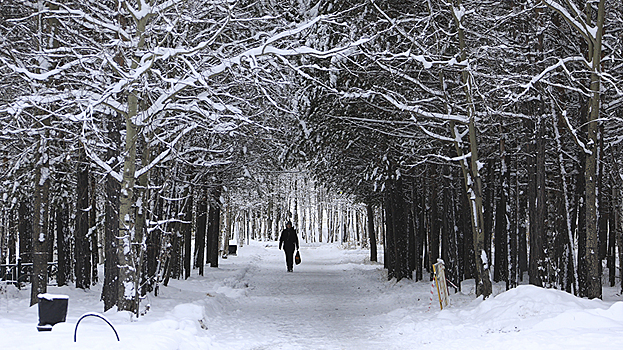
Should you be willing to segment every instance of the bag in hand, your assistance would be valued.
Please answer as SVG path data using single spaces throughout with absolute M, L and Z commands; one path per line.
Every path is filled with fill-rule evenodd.
M 296 254 L 295 255 L 295 264 L 297 265 L 301 263 L 301 259 L 299 251 L 297 250 Z

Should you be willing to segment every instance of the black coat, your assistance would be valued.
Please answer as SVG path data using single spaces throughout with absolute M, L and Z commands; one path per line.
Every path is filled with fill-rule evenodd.
M 295 230 L 292 228 L 287 228 L 282 231 L 279 241 L 279 249 L 283 249 L 287 251 L 294 251 L 295 249 L 299 249 L 299 244 L 298 237 Z

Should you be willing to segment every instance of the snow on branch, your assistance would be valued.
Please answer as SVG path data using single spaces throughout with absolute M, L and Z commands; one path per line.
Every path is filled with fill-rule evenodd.
M 302 46 L 290 49 L 282 49 L 272 46 L 268 46 L 264 45 L 247 50 L 237 56 L 224 60 L 219 64 L 212 67 L 203 72 L 202 76 L 209 78 L 220 74 L 235 65 L 240 65 L 241 62 L 249 58 L 254 59 L 257 57 L 271 54 L 271 55 L 288 57 L 306 55 L 314 56 L 320 58 L 327 58 L 344 52 L 350 49 L 361 45 L 371 40 L 370 38 L 364 38 L 344 46 L 325 51 L 321 51 L 307 46 Z
M 416 85 L 421 89 L 432 95 L 437 96 L 443 96 L 443 92 L 433 90 L 418 80 L 414 78 L 400 70 L 395 69 L 390 66 L 387 66 L 377 61 L 376 62 L 377 65 L 389 73 L 400 77 Z M 423 64 L 425 68 L 430 68 L 433 63 L 429 62 L 422 56 L 417 56 L 409 55 L 406 57 L 412 58 L 419 62 Z
M 25 68 L 18 67 L 8 62 L 4 59 L 0 57 L 0 61 L 9 68 L 16 72 L 25 76 L 32 80 L 44 81 L 54 76 L 61 74 L 66 71 L 73 67 L 81 65 L 85 63 L 90 63 L 95 61 L 95 59 L 84 59 L 80 58 L 76 60 L 67 63 L 57 68 L 48 71 L 43 73 L 34 73 Z
M 109 30 L 117 34 L 124 40 L 131 40 L 131 34 L 128 34 L 124 29 L 119 26 L 109 22 L 104 21 L 97 19 L 81 10 L 77 10 L 69 8 L 69 7 L 61 2 L 57 2 L 58 5 L 62 7 L 62 9 L 47 12 L 54 14 L 65 15 L 71 15 L 71 18 L 83 20 L 82 24 L 86 27 L 93 27 L 90 29 L 99 28 L 104 28 Z M 88 24 L 93 26 L 86 25 Z
M 580 62 L 584 63 L 588 66 L 591 66 L 584 57 L 578 56 L 574 56 L 572 57 L 568 57 L 563 59 L 559 59 L 556 63 L 547 67 L 541 72 L 537 75 L 533 77 L 529 83 L 521 85 L 525 90 L 513 99 L 516 102 L 533 88 L 535 84 L 541 80 L 547 75 L 551 72 L 561 67 L 568 72 L 566 65 L 569 62 Z
M 588 26 L 584 20 L 579 16 L 579 12 L 577 8 L 572 4 L 572 9 L 576 14 L 576 16 L 572 15 L 569 11 L 555 0 L 542 0 L 546 5 L 558 13 L 572 26 L 589 42 L 594 42 L 597 34 L 597 28 L 595 27 Z M 567 1 L 568 5 L 572 3 L 572 1 Z
M 427 135 L 435 139 L 448 142 L 455 142 L 457 141 L 453 138 L 446 137 L 432 132 L 428 130 L 422 126 L 418 123 L 417 126 Z
M 142 175 L 147 172 L 155 166 L 159 164 L 165 160 L 169 155 L 174 147 L 181 138 L 189 132 L 193 130 L 198 126 L 194 123 L 185 129 L 169 144 L 167 149 L 163 152 L 153 159 L 151 163 L 135 172 L 135 178 L 139 178 Z
M 467 116 L 448 114 L 429 112 L 424 107 L 417 105 L 410 105 L 400 102 L 388 94 L 372 91 L 368 91 L 366 92 L 359 92 L 341 93 L 342 97 L 347 98 L 365 98 L 373 96 L 381 97 L 401 111 L 412 113 L 419 117 L 442 121 L 452 121 L 463 124 L 467 124 L 469 120 Z
M 127 1 L 123 2 L 124 6 L 132 15 L 136 20 L 141 20 L 147 17 L 163 11 L 167 9 L 180 3 L 183 3 L 187 0 L 169 0 L 157 5 L 152 6 L 151 4 L 143 0 L 139 0 L 139 10 L 134 9 Z
M 567 127 L 571 134 L 576 144 L 587 154 L 592 154 L 592 152 L 588 149 L 587 149 L 585 144 L 580 140 L 577 134 L 577 132 L 571 125 L 569 120 L 568 119 L 566 111 L 562 111 L 562 117 L 566 127 Z
M 470 158 L 471 156 L 471 152 L 467 152 L 469 153 L 464 154 L 461 156 L 453 157 L 449 157 L 441 155 L 435 154 L 431 154 L 431 156 L 442 159 L 449 162 L 458 162 L 463 161 Z
M 89 147 L 87 147 L 88 141 L 84 136 L 81 136 L 81 143 L 85 150 L 86 154 L 92 161 L 103 169 L 115 179 L 121 183 L 123 179 L 122 175 L 118 172 L 114 171 L 111 166 L 100 158 L 96 153 L 91 151 Z
M 231 58 L 224 59 L 218 64 L 183 80 L 179 80 L 173 87 L 159 97 L 150 107 L 146 112 L 139 116 L 137 116 L 136 125 L 141 125 L 152 116 L 162 111 L 166 108 L 168 101 L 189 86 L 196 86 L 196 82 L 203 82 L 226 71 L 230 68 L 250 59 L 253 62 L 257 62 L 257 57 L 271 55 L 281 57 L 288 57 L 305 55 L 309 55 L 321 58 L 326 58 L 342 54 L 372 40 L 372 38 L 363 38 L 351 43 L 325 51 L 321 51 L 307 46 L 302 46 L 289 49 L 282 49 L 267 44 L 274 43 L 280 39 L 295 35 L 308 28 L 312 25 L 328 17 L 320 16 L 295 28 L 276 34 L 260 45 L 249 49 Z M 179 55 L 190 53 L 192 50 L 178 50 L 167 54 Z M 134 75 L 138 76 L 139 72 L 142 74 L 151 63 L 145 63 L 143 68 L 139 67 Z M 117 85 L 119 87 L 123 86 L 129 82 L 120 81 Z

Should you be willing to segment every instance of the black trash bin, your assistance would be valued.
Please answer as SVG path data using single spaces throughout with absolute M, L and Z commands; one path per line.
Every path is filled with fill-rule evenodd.
M 237 245 L 232 245 L 231 243 L 228 247 L 228 255 L 231 255 L 236 256 L 237 254 Z
M 39 301 L 38 306 L 39 318 L 38 331 L 50 331 L 54 325 L 61 322 L 65 322 L 67 313 L 69 296 L 65 295 L 46 294 L 38 294 Z

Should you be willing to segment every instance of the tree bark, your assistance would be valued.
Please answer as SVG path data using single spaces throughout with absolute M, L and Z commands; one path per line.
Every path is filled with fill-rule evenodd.
M 75 237 L 75 266 L 76 288 L 85 289 L 89 289 L 91 282 L 91 247 L 89 237 L 89 165 L 87 162 L 86 156 L 83 146 L 80 149 L 80 159 L 77 166 L 77 195 Z
M 111 174 L 107 174 L 105 182 L 105 213 L 104 236 L 104 279 L 101 298 L 104 303 L 104 312 L 117 305 L 119 286 L 118 256 L 117 249 L 119 233 L 119 225 L 120 219 L 119 215 L 120 205 L 120 182 Z M 111 146 L 107 151 L 107 158 L 113 160 L 118 159 L 119 153 L 118 146 L 121 142 L 120 127 L 120 118 L 112 115 L 108 121 L 108 131 L 111 142 Z
M 428 264 L 427 268 L 432 269 L 432 267 L 440 257 L 439 255 L 440 249 L 440 242 L 441 220 L 438 214 L 438 208 L 439 206 L 438 201 L 439 191 L 436 178 L 439 176 L 436 165 L 431 165 L 429 177 L 431 179 L 430 198 L 430 228 L 428 244 Z
M 117 306 L 119 311 L 129 311 L 133 313 L 138 313 L 138 305 L 134 304 L 137 291 L 134 285 L 138 278 L 137 273 L 138 265 L 134 247 L 136 236 L 135 213 L 133 213 L 135 184 L 137 131 L 132 118 L 137 115 L 138 99 L 136 95 L 130 94 L 128 98 L 128 102 L 129 110 L 126 116 L 126 127 L 125 156 L 120 194 L 119 221 L 119 231 L 117 249 L 118 249 L 119 285 Z
M 377 244 L 374 223 L 374 213 L 373 206 L 369 203 L 366 204 L 367 220 L 367 224 L 368 234 L 370 242 L 370 261 L 377 262 Z
M 31 276 L 31 296 L 30 305 L 38 304 L 38 294 L 46 293 L 47 289 L 48 271 L 47 266 L 49 254 L 49 247 L 51 243 L 48 232 L 49 192 L 49 177 L 50 173 L 49 162 L 49 158 L 47 152 L 47 135 L 42 137 L 39 147 L 39 161 L 35 170 L 35 185 L 33 227 L 33 270 Z M 49 119 L 46 120 L 45 124 L 49 125 Z
M 182 232 L 184 244 L 184 278 L 187 279 L 190 277 L 192 268 L 191 267 L 192 257 L 193 255 L 191 250 L 192 248 L 192 236 L 192 225 L 193 201 L 194 199 L 192 190 L 187 187 L 185 189 L 186 197 L 187 197 L 184 203 L 183 211 L 184 215 L 184 222 L 182 225 Z
M 404 278 L 411 278 L 412 275 L 408 269 L 408 265 L 406 262 L 407 256 L 408 240 L 407 219 L 406 204 L 404 199 L 403 186 L 403 180 L 399 178 L 394 182 L 393 201 L 394 205 L 393 214 L 394 233 L 396 261 L 396 268 L 395 266 L 397 282 Z
M 95 286 L 98 282 L 99 246 L 99 240 L 97 226 L 97 200 L 96 189 L 97 183 L 94 174 L 90 173 L 89 175 L 90 179 L 90 199 L 89 222 L 89 236 L 91 255 L 91 284 Z
M 455 217 L 456 212 L 454 203 L 453 192 L 450 179 L 450 169 L 446 166 L 444 170 L 443 183 L 443 201 L 442 222 L 443 226 L 442 241 L 442 258 L 445 263 L 445 268 L 446 278 L 450 281 L 459 282 L 458 271 L 458 258 L 456 232 L 457 223 Z
M 206 188 L 202 193 L 197 205 L 196 223 L 195 244 L 195 258 L 194 267 L 199 269 L 199 275 L 203 276 L 204 274 L 205 257 L 207 224 L 208 206 L 208 191 Z M 209 242 L 208 244 L 208 250 L 209 248 Z
M 221 212 L 221 203 L 220 199 L 222 190 L 220 186 L 216 186 L 211 192 L 208 220 L 207 241 L 208 239 L 208 249 L 207 253 L 209 262 L 211 267 L 216 268 L 218 267 L 219 251 L 220 222 Z
M 623 215 L 620 213 L 623 209 L 623 194 L 620 188 L 615 188 L 616 194 L 616 205 L 615 216 L 614 220 L 616 223 L 616 228 L 615 232 L 617 244 L 618 252 L 618 257 L 619 266 L 623 266 Z M 620 290 L 619 288 L 620 293 L 623 293 L 623 268 L 619 268 L 619 278 L 621 285 Z
M 140 268 L 140 258 L 137 253 L 142 247 L 142 227 L 137 227 L 137 218 L 134 209 L 136 209 L 135 186 L 136 163 L 138 132 L 134 119 L 138 116 L 139 108 L 139 91 L 132 90 L 127 93 L 127 112 L 125 116 L 125 123 L 126 127 L 124 161 L 122 178 L 119 217 L 118 255 L 119 271 L 119 286 L 117 307 L 119 311 L 129 311 L 138 315 L 138 287 Z M 136 49 L 140 51 L 144 46 L 144 34 L 149 16 L 144 16 L 136 21 L 135 37 L 138 41 Z M 131 60 L 130 69 L 138 68 L 137 60 Z M 139 10 L 141 10 L 142 3 L 139 3 Z
M 394 228 L 393 217 L 394 219 L 393 210 L 393 202 L 391 184 L 390 186 L 386 185 L 385 191 L 386 191 L 384 203 L 385 218 L 384 261 L 384 266 L 388 272 L 388 281 L 396 277 L 395 264 L 396 257 L 395 250 Z
M 57 273 L 57 283 L 58 287 L 67 285 L 70 280 L 72 280 L 71 267 L 72 269 L 71 260 L 71 238 L 69 230 L 69 211 L 67 202 L 63 201 L 56 206 L 56 211 L 57 249 L 58 268 Z
M 536 126 L 535 145 L 534 152 L 536 155 L 531 167 L 530 196 L 530 250 L 529 283 L 541 287 L 547 282 L 547 267 L 545 261 L 545 252 L 547 241 L 546 237 L 547 219 L 547 210 L 545 180 L 545 151 L 544 128 L 543 121 L 539 120 Z
M 616 232 L 617 232 L 615 215 L 616 209 L 615 205 L 616 191 L 616 186 L 612 186 L 609 190 L 608 197 L 608 210 L 610 214 L 607 221 L 608 227 L 608 236 L 607 257 L 609 273 L 609 277 L 610 287 L 614 287 L 616 282 L 616 262 L 615 258 L 616 250 Z M 604 187 L 604 191 L 606 190 Z
M 105 228 L 104 251 L 105 258 L 104 263 L 104 281 L 102 289 L 102 299 L 104 302 L 104 311 L 107 311 L 117 304 L 118 297 L 117 293 L 119 289 L 118 257 L 117 252 L 117 238 L 119 235 L 119 206 L 120 184 L 113 176 L 109 175 L 106 177 Z M 117 152 L 111 151 L 112 154 Z
M 416 281 L 420 281 L 423 280 L 423 274 L 424 270 L 423 265 L 424 261 L 424 254 L 427 228 L 426 227 L 426 197 L 423 189 L 420 189 L 417 198 L 417 206 L 415 209 L 417 216 L 418 226 L 417 224 L 416 243 L 416 262 L 415 269 Z
M 508 167 L 506 148 L 506 141 L 505 132 L 500 124 L 500 183 L 500 189 L 496 209 L 495 232 L 496 257 L 495 262 L 495 275 L 497 281 L 505 281 L 507 291 L 510 287 L 509 278 L 509 255 L 508 251 L 510 243 L 509 237 L 510 225 L 510 219 L 507 211 L 510 186 L 510 174 Z

